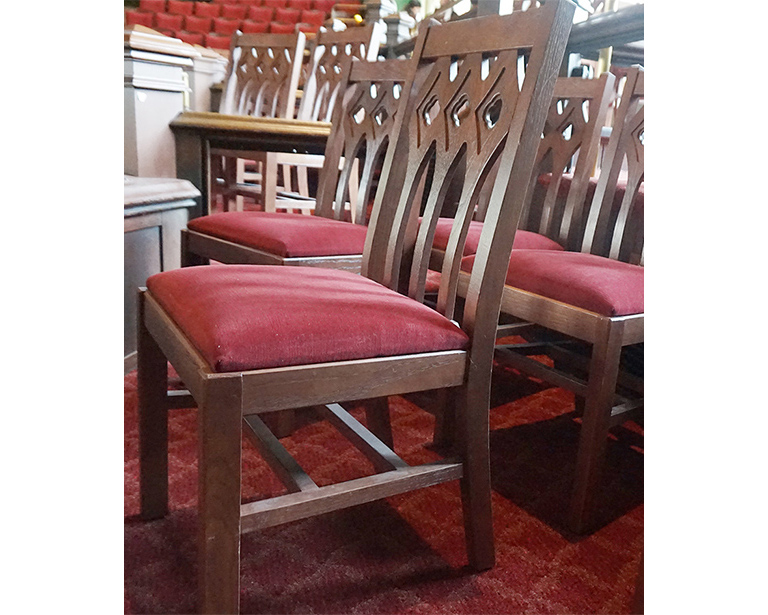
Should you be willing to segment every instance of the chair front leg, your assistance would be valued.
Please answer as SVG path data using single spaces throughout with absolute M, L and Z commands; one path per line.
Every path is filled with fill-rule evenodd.
M 164 517 L 168 511 L 168 427 L 167 390 L 168 384 L 167 361 L 160 348 L 144 325 L 144 293 L 140 292 L 138 298 L 137 353 L 139 443 L 139 462 L 141 517 L 148 520 Z
M 457 401 L 456 433 L 463 462 L 463 475 L 461 481 L 462 504 L 468 557 L 470 567 L 478 571 L 489 569 L 495 564 L 495 553 L 492 518 L 490 468 L 489 433 L 489 386 L 485 387 L 481 384 L 473 386 L 470 378 L 470 383 L 457 392 L 460 396 Z
M 602 469 L 618 375 L 623 328 L 622 323 L 612 323 L 596 341 L 593 346 L 577 456 L 575 478 L 570 508 L 569 525 L 571 530 L 577 533 L 582 533 L 588 530 L 594 519 L 595 494 Z
M 198 409 L 198 461 L 199 483 L 198 496 L 199 550 L 199 585 L 203 613 L 231 614 L 239 612 L 241 469 L 242 410 L 239 378 L 231 378 L 210 382 Z

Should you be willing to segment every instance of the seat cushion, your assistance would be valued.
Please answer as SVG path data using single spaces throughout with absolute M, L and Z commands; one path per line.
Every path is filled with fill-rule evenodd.
M 506 278 L 507 285 L 540 295 L 606 316 L 619 316 L 644 313 L 644 268 L 591 254 L 534 250 L 513 250 Z M 464 258 L 461 265 L 464 271 L 471 271 L 475 256 L 471 255 Z
M 283 267 L 248 265 L 222 265 L 184 268 L 156 274 L 148 278 L 146 287 L 217 373 L 438 351 L 466 349 L 469 338 L 457 325 L 430 308 L 364 277 L 343 271 L 306 267 Z
M 562 246 L 544 235 L 524 230 L 517 230 L 514 242 L 514 249 L 565 250 Z M 437 222 L 433 247 L 444 251 L 447 247 L 450 233 L 453 222 L 453 218 L 440 218 Z M 463 252 L 464 256 L 476 254 L 483 226 L 483 222 L 471 221 Z
M 358 255 L 363 253 L 367 228 L 361 225 L 329 219 L 319 216 L 287 213 L 249 212 L 225 212 L 197 218 L 190 221 L 187 226 L 190 230 L 216 237 L 283 257 L 309 257 Z

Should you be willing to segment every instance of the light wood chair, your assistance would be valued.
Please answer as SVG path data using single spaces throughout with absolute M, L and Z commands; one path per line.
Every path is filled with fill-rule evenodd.
M 500 312 L 512 321 L 499 327 L 497 335 L 519 334 L 527 341 L 517 344 L 502 344 L 497 347 L 498 359 L 507 365 L 557 386 L 573 391 L 583 412 L 573 491 L 568 520 L 569 528 L 579 533 L 593 529 L 595 499 L 609 428 L 638 415 L 643 409 L 643 377 L 622 368 L 622 352 L 631 346 L 636 354 L 641 351 L 644 330 L 643 257 L 642 205 L 640 192 L 644 179 L 644 69 L 635 66 L 629 73 L 622 93 L 604 163 L 587 219 L 580 252 L 529 250 L 514 250 L 507 271 Z M 531 354 L 546 354 L 555 360 L 553 368 L 531 358 Z M 461 267 L 465 272 L 472 269 L 474 257 L 464 257 Z M 467 293 L 469 277 L 466 272 L 462 276 L 460 293 Z M 578 352 L 585 344 L 587 353 Z
M 304 66 L 305 76 L 302 86 L 301 98 L 296 114 L 297 119 L 303 121 L 331 121 L 335 107 L 344 91 L 342 84 L 344 77 L 340 63 L 347 57 L 372 62 L 377 60 L 382 35 L 378 24 L 370 24 L 340 31 L 321 29 L 313 39 L 308 54 L 308 60 Z M 320 169 L 323 165 L 323 155 L 280 153 L 275 155 L 281 179 L 281 186 L 275 193 L 267 192 L 264 198 L 267 203 L 273 199 L 275 210 L 287 210 L 308 214 L 316 207 L 309 183 L 309 168 Z M 268 211 L 272 210 L 270 203 Z
M 368 210 L 376 173 L 380 169 L 395 121 L 401 92 L 408 75 L 409 65 L 407 61 L 393 60 L 374 62 L 359 61 L 348 57 L 341 64 L 339 89 L 347 100 L 342 104 L 334 105 L 333 127 L 328 140 L 318 184 L 317 205 L 312 216 L 304 216 L 293 213 L 252 211 L 219 213 L 191 220 L 182 232 L 182 265 L 205 264 L 210 259 L 229 264 L 251 264 L 309 266 L 360 271 L 368 218 Z M 351 214 L 353 222 L 345 220 L 353 182 L 356 198 Z
M 284 34 L 244 34 L 239 32 L 232 36 L 227 72 L 225 76 L 219 112 L 228 115 L 245 115 L 254 117 L 293 118 L 296 105 L 296 95 L 301 73 L 306 40 L 304 33 Z M 219 179 L 214 191 L 223 197 L 225 211 L 243 211 L 243 195 L 237 185 L 243 181 L 246 161 L 226 150 L 211 149 L 213 175 Z M 265 194 L 274 195 L 277 166 L 273 156 L 265 152 L 258 152 L 253 161 L 259 184 L 249 194 L 263 205 L 266 198 Z
M 574 5 L 564 0 L 551 0 L 543 8 L 516 15 L 486 17 L 425 29 L 418 42 L 376 195 L 361 276 L 338 270 L 240 265 L 183 268 L 150 277 L 140 299 L 138 387 L 140 435 L 141 508 L 144 519 L 161 518 L 168 510 L 168 471 L 167 414 L 169 407 L 197 403 L 199 430 L 199 563 L 201 610 L 207 613 L 237 613 L 239 608 L 239 558 L 240 534 L 448 481 L 460 480 L 469 564 L 478 571 L 494 565 L 488 439 L 490 372 L 503 277 L 523 203 L 519 185 L 527 183 L 572 21 Z M 460 325 L 418 301 L 394 290 L 411 283 L 400 275 L 414 257 L 427 260 L 431 245 L 421 245 L 414 232 L 421 202 L 414 199 L 425 171 L 432 173 L 424 203 L 435 203 L 454 170 L 462 167 L 465 183 L 459 215 L 469 223 L 468 207 L 497 156 L 501 161 Z M 460 444 L 451 458 L 411 467 L 336 403 L 450 387 L 458 400 Z M 320 488 L 265 428 L 259 416 L 281 409 L 324 405 L 327 418 L 367 456 L 378 473 Z M 285 484 L 288 494 L 241 505 L 241 435 L 245 424 L 263 455 Z M 173 365 L 189 389 L 190 397 L 169 402 L 167 388 L 167 360 Z M 500 58 L 485 80 L 481 67 L 487 53 Z M 457 78 L 451 79 L 451 65 L 458 65 Z M 436 206 L 425 217 L 440 214 Z

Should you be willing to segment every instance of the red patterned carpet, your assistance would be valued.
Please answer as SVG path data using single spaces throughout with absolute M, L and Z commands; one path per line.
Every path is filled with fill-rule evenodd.
M 586 537 L 572 536 L 561 527 L 569 492 L 579 426 L 573 415 L 573 396 L 559 389 L 545 389 L 502 370 L 495 376 L 491 439 L 497 567 L 480 575 L 466 571 L 458 485 L 449 483 L 378 502 L 243 536 L 241 555 L 242 613 L 555 614 L 630 613 L 643 544 L 643 431 L 633 423 L 618 429 L 610 443 L 600 510 L 601 529 Z M 196 437 L 195 410 L 173 410 L 170 422 L 170 513 L 163 521 L 139 521 L 136 406 L 136 372 L 125 377 L 125 613 L 195 613 Z M 319 484 L 368 473 L 369 463 L 326 424 L 308 421 L 285 442 Z M 434 417 L 417 406 L 418 399 L 391 399 L 396 451 L 408 461 L 426 460 L 434 454 L 421 446 L 431 435 Z M 282 488 L 249 444 L 245 443 L 245 498 L 254 499 Z

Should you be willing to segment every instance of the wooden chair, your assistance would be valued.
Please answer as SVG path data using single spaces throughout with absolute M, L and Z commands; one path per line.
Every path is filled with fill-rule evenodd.
M 578 250 L 581 245 L 586 221 L 588 191 L 599 149 L 601 132 L 613 94 L 614 76 L 607 73 L 597 80 L 564 77 L 558 78 L 538 152 L 529 190 L 529 200 L 517 231 L 515 248 L 519 249 Z M 489 195 L 487 191 L 479 196 L 465 245 L 465 256 L 474 253 L 479 241 Z M 446 218 L 437 222 L 430 269 L 440 272 L 451 229 L 450 219 Z
M 595 496 L 609 429 L 639 413 L 643 409 L 642 378 L 630 371 L 621 370 L 623 350 L 643 343 L 644 323 L 642 245 L 642 228 L 631 223 L 643 218 L 638 195 L 644 179 L 643 148 L 644 116 L 644 70 L 636 66 L 630 71 L 622 94 L 605 160 L 587 219 L 581 252 L 529 250 L 513 250 L 507 273 L 501 308 L 502 316 L 512 317 L 513 322 L 499 328 L 498 335 L 521 334 L 526 343 L 498 345 L 499 359 L 512 367 L 557 386 L 573 391 L 583 407 L 582 424 L 568 524 L 578 534 L 593 528 Z M 553 368 L 531 358 L 529 354 L 547 354 L 555 360 Z M 471 271 L 475 257 L 463 258 L 462 270 Z M 462 293 L 468 289 L 469 277 L 465 272 L 462 276 Z M 592 351 L 582 355 L 576 341 L 583 343 Z M 616 192 L 624 192 L 617 206 Z
M 291 213 L 251 211 L 224 212 L 192 219 L 182 233 L 182 262 L 185 266 L 204 263 L 211 259 L 225 263 L 310 266 L 360 271 L 368 218 L 368 210 L 375 172 L 380 169 L 390 138 L 399 103 L 398 95 L 407 80 L 409 63 L 400 60 L 365 62 L 346 57 L 341 68 L 342 81 L 338 87 L 347 99 L 346 104 L 336 104 L 329 138 L 319 179 L 317 206 L 312 217 Z M 356 200 L 351 222 L 345 221 L 351 182 L 355 185 Z M 358 179 L 356 162 L 362 162 L 362 171 Z
M 346 57 L 375 60 L 378 50 L 377 30 L 374 24 L 362 28 L 339 32 L 330 31 L 318 33 L 308 50 L 309 62 L 301 68 L 306 72 L 300 80 L 303 86 L 301 100 L 295 112 L 296 119 L 307 121 L 330 121 L 342 78 L 341 65 Z M 266 163 L 261 164 L 261 173 L 246 170 L 245 160 L 241 159 L 234 178 L 228 178 L 227 184 L 237 197 L 234 209 L 239 212 L 243 209 L 242 196 L 250 196 L 265 211 L 272 211 L 288 208 L 306 210 L 314 206 L 314 201 L 310 199 L 306 167 L 322 167 L 322 156 L 284 153 L 264 153 Z M 286 117 L 294 117 L 293 108 Z
M 297 92 L 306 40 L 303 33 L 287 34 L 247 34 L 237 33 L 231 38 L 230 55 L 219 110 L 222 114 L 264 117 L 293 118 Z M 212 163 L 218 163 L 213 172 L 221 181 L 216 191 L 225 198 L 225 209 L 243 210 L 242 196 L 236 187 L 244 171 L 243 159 L 232 155 L 227 150 L 211 149 Z M 263 190 L 270 193 L 276 191 L 274 187 L 276 164 L 265 152 L 259 152 L 254 158 L 254 164 L 259 166 L 264 183 Z
M 295 118 L 304 121 L 331 121 L 334 108 L 339 98 L 343 77 L 340 60 L 348 56 L 372 62 L 376 61 L 381 40 L 379 24 L 369 24 L 341 31 L 320 30 L 314 38 L 310 50 L 308 62 L 305 67 L 306 77 L 303 83 L 301 100 Z M 275 194 L 275 209 L 290 209 L 310 214 L 315 202 L 310 196 L 308 168 L 320 169 L 323 164 L 323 156 L 281 153 L 276 155 L 282 175 L 282 194 Z M 265 198 L 273 198 L 268 193 Z
M 142 516 L 147 519 L 162 517 L 168 510 L 168 472 L 167 413 L 170 406 L 198 405 L 199 443 L 199 574 L 202 612 L 237 613 L 239 606 L 239 554 L 241 533 L 308 517 L 448 481 L 460 480 L 469 563 L 477 571 L 494 564 L 488 445 L 489 379 L 504 265 L 508 260 L 522 203 L 516 184 L 527 182 L 572 20 L 573 4 L 560 0 L 550 0 L 543 8 L 518 15 L 494 16 L 426 29 L 417 45 L 374 204 L 372 229 L 366 244 L 364 277 L 337 270 L 240 266 L 182 268 L 152 276 L 140 296 L 138 379 Z M 466 205 L 498 155 L 501 164 L 460 328 L 446 316 L 394 290 L 414 247 L 412 229 L 420 205 L 412 199 L 431 157 L 435 161 L 427 200 L 432 201 L 458 160 L 466 162 Z M 460 407 L 459 431 L 462 436 L 455 457 L 411 467 L 335 402 L 366 399 L 446 387 L 453 388 Z M 259 415 L 283 409 L 324 404 L 328 419 L 366 455 L 378 473 L 320 488 L 263 427 Z M 285 483 L 289 493 L 275 498 L 240 504 L 242 426 L 251 431 L 263 456 Z M 169 402 L 167 388 L 167 359 L 189 388 L 191 398 Z M 501 57 L 488 79 L 483 79 L 479 67 L 486 52 Z M 459 77 L 451 82 L 448 68 L 460 62 Z M 386 420 L 372 431 L 385 433 Z

